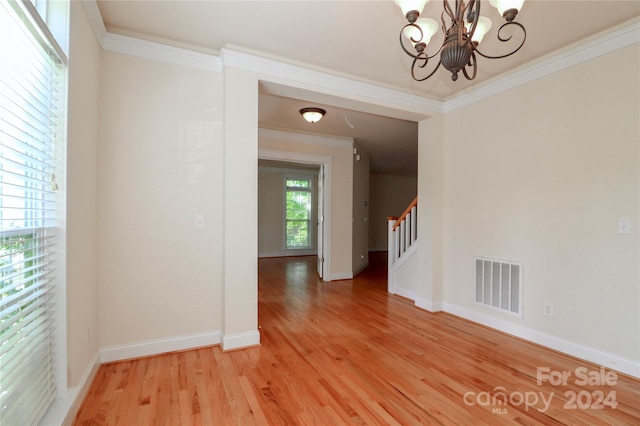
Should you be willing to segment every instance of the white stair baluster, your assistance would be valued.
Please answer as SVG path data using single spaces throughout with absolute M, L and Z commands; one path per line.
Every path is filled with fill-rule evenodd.
M 416 241 L 417 237 L 417 206 L 412 207 L 411 216 L 411 244 L 412 244 Z

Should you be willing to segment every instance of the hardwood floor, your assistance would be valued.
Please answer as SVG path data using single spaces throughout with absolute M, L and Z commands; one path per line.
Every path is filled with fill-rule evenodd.
M 102 365 L 76 418 L 75 425 L 263 425 L 268 424 L 331 425 L 354 424 L 450 425 L 495 424 L 640 425 L 640 381 L 618 374 L 599 371 L 599 367 L 526 342 L 444 313 L 433 314 L 415 308 L 410 301 L 386 293 L 386 258 L 374 252 L 370 267 L 353 280 L 325 283 L 316 278 L 314 257 L 259 259 L 259 320 L 262 346 L 226 353 L 216 346 Z M 543 383 L 537 384 L 538 368 L 547 368 Z M 565 383 L 548 383 L 558 378 L 562 373 L 570 375 Z M 591 384 L 580 385 L 586 376 Z

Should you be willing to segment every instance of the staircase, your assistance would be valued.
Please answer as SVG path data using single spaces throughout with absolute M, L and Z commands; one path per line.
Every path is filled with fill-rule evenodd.
M 388 217 L 388 291 L 393 294 L 397 294 L 412 300 L 416 299 L 417 284 L 418 280 L 417 273 L 417 256 L 415 256 L 418 247 L 417 236 L 417 205 L 418 199 L 416 197 L 403 213 L 400 217 Z

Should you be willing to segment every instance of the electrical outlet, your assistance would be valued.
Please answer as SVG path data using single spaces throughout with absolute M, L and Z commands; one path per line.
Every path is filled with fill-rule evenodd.
M 551 303 L 547 302 L 544 302 L 543 309 L 544 316 L 552 317 L 552 307 Z

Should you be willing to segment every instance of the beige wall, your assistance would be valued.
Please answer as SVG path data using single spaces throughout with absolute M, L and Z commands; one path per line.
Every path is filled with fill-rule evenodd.
M 272 253 L 283 253 L 285 245 L 284 242 L 284 229 L 283 220 L 285 213 L 283 181 L 284 177 L 282 172 L 271 169 L 259 168 L 258 173 L 258 256 L 266 256 Z
M 369 202 L 370 198 L 369 181 L 369 175 L 370 161 L 368 153 L 356 144 L 354 145 L 358 150 L 358 157 L 353 156 L 353 229 L 352 242 L 353 246 L 352 261 L 352 268 L 354 275 L 363 270 L 368 265 L 369 237 Z
M 67 233 L 66 249 L 67 295 L 67 359 L 68 367 L 67 378 L 69 387 L 74 387 L 91 364 L 99 351 L 98 302 L 98 105 L 100 47 L 97 43 L 80 2 L 71 2 L 71 18 L 69 64 L 68 68 L 69 76 L 67 160 L 67 191 L 66 195 Z
M 445 302 L 580 345 L 637 362 L 640 357 L 639 195 L 640 191 L 639 144 L 640 90 L 639 49 L 637 44 L 445 115 L 444 123 L 444 211 L 445 215 L 444 260 Z M 474 255 L 512 259 L 524 262 L 524 319 L 516 319 L 476 306 L 473 301 Z M 619 217 L 631 218 L 632 235 L 619 235 L 616 230 Z M 543 317 L 543 302 L 552 303 L 553 317 Z
M 392 216 L 400 216 L 417 195 L 417 177 L 370 174 L 370 207 L 369 240 L 369 251 L 387 251 L 387 217 Z
M 424 309 L 435 311 L 442 309 L 444 288 L 447 284 L 443 273 L 444 229 L 445 224 L 443 192 L 444 184 L 444 146 L 447 142 L 444 132 L 444 118 L 441 114 L 419 122 L 419 146 L 418 195 L 419 205 L 417 215 L 418 220 L 417 233 L 419 248 L 418 252 L 417 273 L 420 280 L 415 301 L 416 305 Z
M 222 347 L 226 350 L 258 344 L 260 336 L 258 331 L 257 212 L 258 114 L 258 78 L 255 74 L 226 65 L 224 72 L 224 102 L 224 122 L 223 199 L 214 194 L 210 199 L 214 203 L 222 202 L 224 215 L 223 234 L 223 296 Z
M 99 210 L 100 344 L 102 348 L 220 330 L 222 313 L 223 190 L 222 75 L 103 51 L 101 62 L 99 180 Z M 204 229 L 195 229 L 194 215 L 204 215 Z

